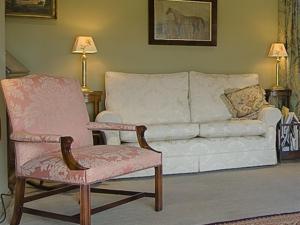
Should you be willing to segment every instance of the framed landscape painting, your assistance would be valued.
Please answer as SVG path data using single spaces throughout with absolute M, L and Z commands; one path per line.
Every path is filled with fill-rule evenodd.
M 16 16 L 29 17 L 50 18 L 56 19 L 57 18 L 56 5 L 56 0 L 5 0 L 5 14 L 9 16 Z
M 148 0 L 149 8 L 149 44 L 174 45 L 188 45 L 211 46 L 217 46 L 217 0 Z

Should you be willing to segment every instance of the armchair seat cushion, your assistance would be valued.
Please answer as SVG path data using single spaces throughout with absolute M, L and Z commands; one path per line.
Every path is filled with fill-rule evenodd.
M 147 129 L 145 133 L 145 137 L 147 141 L 151 142 L 156 141 L 162 141 L 183 140 L 190 139 L 198 136 L 199 132 L 199 124 L 195 123 L 174 123 L 170 124 L 155 124 L 147 125 Z M 137 137 L 135 133 L 126 131 L 121 131 L 120 134 L 120 138 L 122 142 L 130 143 L 134 143 L 137 142 Z
M 233 137 L 254 136 L 258 136 L 265 135 L 267 131 L 267 124 L 259 120 L 227 120 L 229 121 L 213 122 L 200 124 L 200 137 L 210 138 L 227 137 Z
M 106 180 L 110 178 L 136 171 L 142 170 L 156 166 L 161 165 L 161 154 L 153 151 L 141 148 L 128 146 L 110 146 L 103 145 L 99 146 L 95 146 L 78 148 L 72 150 L 74 157 L 80 164 L 90 169 L 85 170 L 71 171 L 63 161 L 61 152 L 59 151 L 32 159 L 21 166 L 21 172 L 20 176 L 24 176 L 38 179 L 55 181 L 74 184 L 89 184 Z

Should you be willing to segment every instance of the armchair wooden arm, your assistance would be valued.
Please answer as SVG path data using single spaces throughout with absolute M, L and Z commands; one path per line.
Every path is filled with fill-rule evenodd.
M 26 132 L 15 132 L 10 135 L 10 139 L 13 141 L 17 142 L 34 143 L 60 143 L 61 145 L 61 151 L 63 159 L 65 163 L 70 170 L 86 170 L 89 169 L 84 167 L 77 161 L 76 161 L 71 151 L 71 145 L 73 141 L 73 138 L 68 136 L 64 136 L 48 134 L 34 134 Z
M 150 147 L 146 140 L 144 136 L 146 130 L 147 130 L 146 126 L 142 126 L 144 125 L 140 126 L 136 126 L 137 137 L 139 145 L 143 148 L 148 149 L 155 152 L 159 153 L 161 152 L 157 151 Z
M 146 130 L 147 130 L 146 126 L 142 125 L 123 124 L 119 123 L 115 123 L 101 122 L 91 122 L 87 124 L 87 128 L 91 130 L 107 130 L 126 131 L 136 131 L 138 142 L 140 146 L 140 147 L 154 151 L 159 153 L 161 153 L 151 148 L 147 142 L 144 135 Z

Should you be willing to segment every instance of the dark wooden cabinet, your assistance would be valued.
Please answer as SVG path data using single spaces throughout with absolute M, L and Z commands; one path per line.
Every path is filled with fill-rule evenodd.
M 85 103 L 92 103 L 93 105 L 93 118 L 94 120 L 97 115 L 98 115 L 99 111 L 99 106 L 101 101 L 102 91 L 91 91 L 89 92 L 83 92 Z

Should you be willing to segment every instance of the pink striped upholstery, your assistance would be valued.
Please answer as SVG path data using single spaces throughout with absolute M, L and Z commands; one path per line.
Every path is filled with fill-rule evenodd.
M 80 162 L 81 165 L 90 169 L 83 171 L 70 171 L 67 167 L 63 160 L 60 152 L 53 153 L 30 160 L 21 167 L 21 176 L 46 180 L 58 181 L 76 184 L 89 183 L 93 183 L 106 180 L 110 178 L 136 171 L 161 165 L 161 154 L 150 150 L 127 146 L 105 146 L 97 146 L 78 148 L 72 150 L 75 159 Z

